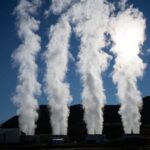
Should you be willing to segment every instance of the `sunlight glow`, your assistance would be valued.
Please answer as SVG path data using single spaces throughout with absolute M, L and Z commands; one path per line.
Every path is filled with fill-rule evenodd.
M 115 53 L 128 61 L 134 59 L 134 56 L 136 56 L 140 53 L 140 49 L 139 48 L 141 44 L 144 40 L 143 36 L 144 34 L 143 30 L 139 24 L 143 22 L 138 22 L 130 20 L 126 19 L 126 21 L 120 22 L 119 23 L 116 28 L 114 38 L 115 44 L 114 49 Z

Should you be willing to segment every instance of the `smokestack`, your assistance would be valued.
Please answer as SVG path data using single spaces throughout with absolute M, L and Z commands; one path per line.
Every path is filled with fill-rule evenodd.
M 145 39 L 144 30 L 145 32 L 145 19 L 143 18 L 143 14 L 137 9 L 132 8 L 131 6 L 125 10 L 126 6 L 123 6 L 127 3 L 122 3 L 122 7 L 121 10 L 116 17 L 112 18 L 111 23 L 111 36 L 113 43 L 112 51 L 116 57 L 115 62 L 113 74 L 112 79 L 113 77 L 113 81 L 117 86 L 117 94 L 119 101 L 120 99 L 121 106 L 119 112 L 122 118 L 122 122 L 124 127 L 124 132 L 127 134 L 139 134 L 140 132 L 140 127 L 141 123 L 140 121 L 141 117 L 140 113 L 140 109 L 142 106 L 142 99 L 140 91 L 138 89 L 137 84 L 137 80 L 138 78 L 143 76 L 144 70 L 146 65 L 143 62 L 139 55 L 140 55 L 141 51 L 140 50 L 143 43 Z
M 36 20 L 33 16 L 36 12 L 38 8 L 41 4 L 40 0 L 35 0 L 31 1 L 25 0 L 20 0 L 20 1 L 14 12 L 17 17 L 17 23 L 18 35 L 22 42 L 18 48 L 13 52 L 12 57 L 15 62 L 19 67 L 18 84 L 16 88 L 16 93 L 14 97 L 13 96 L 13 101 L 18 108 L 17 112 L 19 116 L 19 126 L 21 131 L 28 135 L 34 135 L 36 125 L 35 123 L 38 117 L 37 108 L 38 110 L 38 104 L 36 98 L 37 95 L 40 95 L 41 91 L 40 90 L 40 85 L 38 81 L 37 80 L 37 65 L 35 61 L 37 55 L 40 49 L 40 37 L 35 33 L 39 28 L 39 24 L 40 22 Z
M 67 64 L 68 66 L 69 52 L 68 50 L 69 46 L 69 40 L 70 36 L 71 28 L 67 20 L 63 15 L 56 24 L 57 25 L 51 26 L 49 33 L 49 42 L 47 46 L 47 50 L 45 53 L 46 72 L 45 75 L 45 93 L 47 94 L 48 104 L 50 108 L 51 116 L 51 120 L 53 135 L 65 135 L 67 134 L 68 120 L 69 113 L 68 104 L 71 100 L 72 98 L 70 94 L 69 88 L 69 84 L 66 82 Z

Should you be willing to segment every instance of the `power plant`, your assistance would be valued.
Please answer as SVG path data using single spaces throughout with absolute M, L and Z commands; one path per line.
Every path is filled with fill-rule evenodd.
M 15 116 L 2 124 L 0 128 L 0 143 L 3 144 L 19 144 L 19 143 L 23 145 L 25 144 L 33 145 L 37 144 L 38 145 L 43 144 L 47 145 L 51 147 L 59 147 L 76 146 L 83 147 L 88 145 L 89 146 L 105 146 L 120 145 L 124 145 L 129 142 L 131 146 L 137 142 L 138 142 L 137 145 L 144 145 L 149 143 L 150 141 L 150 126 L 147 125 L 150 123 L 150 119 L 145 115 L 150 112 L 149 108 L 150 106 L 150 97 L 145 97 L 143 100 L 144 105 L 143 109 L 141 113 L 142 117 L 142 121 L 141 132 L 140 134 L 124 134 L 123 128 L 122 126 L 121 119 L 117 112 L 119 108 L 120 107 L 116 105 L 109 106 L 109 105 L 104 108 L 104 127 L 103 134 L 88 135 L 86 127 L 86 125 L 83 119 L 84 111 L 81 105 L 69 106 L 70 114 L 68 122 L 68 134 L 66 135 L 52 135 L 52 129 L 50 123 L 49 125 L 49 121 L 50 115 L 49 117 L 48 109 L 46 105 L 41 105 L 39 111 L 38 110 L 39 116 L 39 118 L 36 123 L 37 125 L 34 136 L 31 136 L 27 135 L 19 130 L 18 117 L 19 116 Z
M 126 145 L 128 143 L 133 146 L 136 143 L 143 145 L 150 143 L 150 119 L 147 118 L 147 114 L 150 114 L 149 108 L 150 104 L 148 101 L 150 97 L 145 97 L 142 101 L 142 95 L 138 87 L 138 79 L 143 77 L 146 66 L 140 55 L 142 52 L 142 46 L 145 40 L 146 20 L 141 11 L 128 4 L 127 0 L 123 0 L 119 2 L 111 2 L 108 0 L 62 0 L 52 0 L 48 9 L 41 13 L 46 19 L 50 16 L 55 18 L 55 23 L 50 23 L 48 27 L 48 32 L 46 36 L 47 40 L 42 43 L 44 34 L 40 34 L 41 20 L 38 13 L 42 6 L 42 0 L 20 0 L 13 13 L 16 19 L 17 34 L 21 43 L 12 54 L 12 58 L 18 69 L 18 82 L 16 87 L 16 91 L 12 98 L 13 103 L 17 106 L 17 115 L 3 123 L 0 128 L 0 141 L 1 145 L 13 144 L 27 146 L 46 146 L 55 148 L 60 147 L 89 147 L 98 146 L 106 147 Z M 67 75 L 69 68 L 69 61 L 72 56 L 70 49 L 72 35 L 74 35 L 79 42 L 78 49 L 77 58 L 74 63 L 76 72 L 78 72 L 81 83 L 81 95 L 82 104 L 78 105 L 70 106 L 73 99 L 71 88 Z M 113 59 L 111 76 L 112 82 L 116 88 L 116 95 L 120 105 L 107 105 L 107 97 L 105 90 L 104 76 Z M 42 55 L 44 64 L 44 68 L 41 72 L 42 75 L 39 78 L 39 67 L 38 60 L 38 55 Z M 43 93 L 48 104 L 44 105 L 38 105 L 38 99 Z M 43 49 L 42 44 L 45 44 Z M 74 82 L 71 77 L 71 81 Z

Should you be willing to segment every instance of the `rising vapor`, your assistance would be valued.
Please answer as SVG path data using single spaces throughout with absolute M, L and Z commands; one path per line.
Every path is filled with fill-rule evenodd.
M 40 95 L 41 91 L 40 90 L 40 85 L 37 80 L 37 65 L 35 62 L 36 57 L 40 49 L 40 37 L 35 33 L 39 28 L 39 24 L 40 22 L 36 20 L 33 16 L 36 12 L 41 3 L 39 0 L 27 1 L 29 0 L 20 0 L 20 1 L 14 12 L 17 17 L 17 25 L 18 35 L 22 42 L 20 45 L 12 55 L 12 57 L 15 62 L 19 67 L 19 73 L 18 80 L 19 80 L 18 84 L 16 88 L 16 94 L 13 98 L 14 103 L 16 104 L 18 108 L 19 122 L 20 130 L 28 135 L 34 135 L 36 125 L 35 123 L 38 117 L 37 108 L 38 110 L 38 104 L 36 98 L 37 95 Z
M 45 88 L 45 92 L 47 95 L 48 100 L 51 114 L 51 123 L 52 127 L 53 135 L 65 135 L 67 134 L 68 120 L 69 113 L 68 104 L 71 100 L 72 98 L 70 94 L 69 85 L 66 81 L 67 65 L 68 65 L 69 53 L 68 49 L 69 47 L 69 40 L 70 36 L 71 28 L 66 17 L 62 16 L 57 23 L 57 24 L 50 27 L 49 36 L 49 42 L 47 46 L 47 50 L 45 53 L 46 72 L 45 77 L 45 84 L 46 84 Z
M 82 97 L 84 110 L 84 119 L 86 123 L 88 132 L 88 134 L 102 134 L 103 126 L 103 109 L 105 102 L 106 98 L 103 85 L 102 77 L 102 73 L 107 69 L 108 65 L 108 63 L 111 57 L 101 49 L 106 46 L 105 40 L 105 36 L 104 35 L 107 30 L 107 26 L 109 19 L 110 12 L 112 8 L 110 6 L 105 0 L 82 0 L 75 4 L 68 10 L 67 15 L 70 21 L 73 25 L 75 34 L 80 38 L 81 42 L 80 47 L 80 51 L 78 57 L 79 60 L 77 64 L 78 70 L 80 72 L 83 86 Z
M 113 74 L 113 80 L 116 85 L 118 90 L 117 95 L 120 101 L 121 105 L 121 107 L 119 111 L 120 115 L 121 115 L 125 133 L 130 134 L 132 133 L 137 134 L 140 132 L 140 127 L 141 123 L 140 121 L 141 117 L 139 112 L 142 105 L 142 99 L 140 91 L 138 89 L 137 84 L 137 80 L 138 78 L 143 76 L 143 73 L 146 65 L 144 64 L 142 60 L 139 56 L 141 52 L 141 46 L 143 43 L 145 39 L 144 35 L 145 29 L 145 20 L 142 14 L 138 9 L 134 9 L 131 5 L 129 8 L 125 9 L 126 7 L 126 3 L 122 3 L 122 7 L 121 10 L 116 17 L 112 18 L 111 25 L 111 36 L 112 40 L 114 43 L 112 48 L 112 52 L 114 53 L 116 57 L 115 62 Z

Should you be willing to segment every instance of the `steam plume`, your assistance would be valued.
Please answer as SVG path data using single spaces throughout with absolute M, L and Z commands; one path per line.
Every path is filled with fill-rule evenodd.
M 20 0 L 20 2 L 16 8 L 14 13 L 16 14 L 17 18 L 18 35 L 22 42 L 20 45 L 12 55 L 12 57 L 14 60 L 17 65 L 18 63 L 19 69 L 19 74 L 18 78 L 19 82 L 16 88 L 16 94 L 13 98 L 14 103 L 18 106 L 19 124 L 21 132 L 22 131 L 28 135 L 33 135 L 36 127 L 35 121 L 37 120 L 38 116 L 37 112 L 38 106 L 38 105 L 37 101 L 35 97 L 40 94 L 40 85 L 37 80 L 37 65 L 35 62 L 36 57 L 40 49 L 40 37 L 35 33 L 39 28 L 39 24 L 40 22 L 36 20 L 35 19 L 32 15 L 34 15 L 40 5 L 41 4 L 39 0 L 27 1 L 29 0 Z
M 116 17 L 112 19 L 111 26 L 111 36 L 114 43 L 112 50 L 112 51 L 116 56 L 116 57 L 113 74 L 113 80 L 116 85 L 118 90 L 117 95 L 120 101 L 121 105 L 120 111 L 119 112 L 121 115 L 125 133 L 134 133 L 136 134 L 140 132 L 140 127 L 141 123 L 140 122 L 141 117 L 139 111 L 142 105 L 142 100 L 140 91 L 138 89 L 137 84 L 137 80 L 138 78 L 143 76 L 143 73 L 146 65 L 144 64 L 142 60 L 139 56 L 141 47 L 144 41 L 145 21 L 141 12 L 138 11 L 138 9 L 134 9 L 131 5 L 128 9 L 124 10 L 125 6 L 124 6 L 122 10 Z
M 108 65 L 108 61 L 110 60 L 110 56 L 101 49 L 106 46 L 104 35 L 107 29 L 107 27 L 110 11 L 111 9 L 105 0 L 83 0 L 73 5 L 73 7 L 68 11 L 67 15 L 70 19 L 71 23 L 75 24 L 74 25 L 74 30 L 77 36 L 80 37 L 81 41 L 79 56 L 78 55 L 79 60 L 78 64 L 77 64 L 79 72 L 80 72 L 82 80 L 83 86 L 82 96 L 83 104 L 85 111 L 84 115 L 84 119 L 86 123 L 88 131 L 88 134 L 101 134 L 103 129 L 103 110 L 102 110 L 104 106 L 106 97 L 105 96 L 102 78 L 102 73 L 107 69 Z
M 49 42 L 47 46 L 47 50 L 45 53 L 46 71 L 45 78 L 46 88 L 45 86 L 45 91 L 47 95 L 51 112 L 51 118 L 52 130 L 54 135 L 67 135 L 68 119 L 69 112 L 68 108 L 68 104 L 69 102 L 72 98 L 70 94 L 69 87 L 68 83 L 65 81 L 67 69 L 69 54 L 68 50 L 69 46 L 69 40 L 71 29 L 71 28 L 66 18 L 62 16 L 59 20 L 57 24 L 55 26 L 51 26 L 49 33 Z

